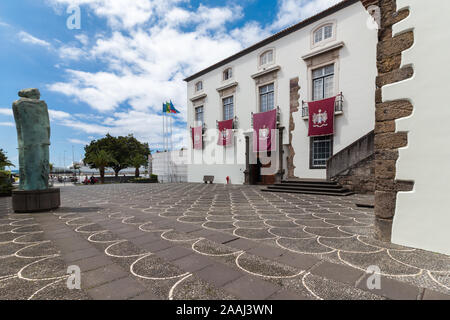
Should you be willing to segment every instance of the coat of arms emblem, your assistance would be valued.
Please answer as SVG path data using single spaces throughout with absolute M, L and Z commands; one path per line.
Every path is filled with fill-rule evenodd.
M 312 122 L 313 120 L 313 126 L 319 128 L 323 127 L 328 126 L 327 119 L 328 121 L 328 116 L 327 111 L 322 112 L 321 108 L 320 110 L 319 108 L 318 113 L 315 113 L 314 112 Z
M 263 140 L 267 140 L 269 136 L 270 131 L 268 127 L 267 129 L 267 126 L 262 127 L 264 128 L 259 129 L 259 139 Z
M 221 135 L 223 139 L 228 139 L 228 138 L 230 134 L 229 130 L 228 130 L 224 128 L 221 132 Z
M 197 142 L 201 141 L 200 140 L 200 135 L 196 134 L 194 137 L 194 141 Z

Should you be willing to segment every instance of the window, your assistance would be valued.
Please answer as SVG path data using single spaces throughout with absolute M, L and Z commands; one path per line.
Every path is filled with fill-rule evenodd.
M 333 37 L 333 26 L 334 25 L 330 24 L 322 27 L 321 27 L 315 31 L 313 36 L 314 38 L 314 44 L 316 44 L 320 42 L 325 40 L 330 39 Z
M 259 89 L 260 101 L 260 110 L 261 112 L 265 112 L 274 109 L 274 83 L 263 86 L 262 85 Z
M 260 57 L 260 63 L 261 67 L 263 65 L 269 64 L 273 62 L 273 50 L 271 50 L 264 52 Z
M 311 137 L 311 148 L 310 152 L 311 162 L 311 168 L 326 168 L 326 164 L 327 160 L 331 157 L 332 153 L 332 146 L 333 142 L 331 134 L 330 136 L 318 137 Z
M 195 86 L 195 91 L 198 92 L 203 90 L 203 83 L 204 82 L 200 81 L 196 83 Z
M 232 78 L 233 74 L 232 73 L 232 68 L 227 68 L 223 73 L 223 79 L 224 81 Z
M 202 123 L 203 125 L 204 119 L 204 115 L 203 106 L 200 106 L 195 108 L 195 121 L 198 123 Z
M 234 116 L 234 107 L 233 96 L 223 99 L 223 120 L 229 120 L 233 118 Z
M 332 64 L 312 71 L 313 85 L 313 95 L 312 99 L 315 101 L 324 99 L 332 97 L 334 94 L 334 64 Z

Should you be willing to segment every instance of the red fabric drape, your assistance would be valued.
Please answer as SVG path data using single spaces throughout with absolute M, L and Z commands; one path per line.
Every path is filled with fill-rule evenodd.
M 219 121 L 218 124 L 219 132 L 218 145 L 223 146 L 228 146 L 232 145 L 233 135 L 233 119 L 229 119 L 231 120 Z
M 274 131 L 277 129 L 277 110 L 276 109 L 265 112 L 254 114 L 253 117 L 253 126 L 254 130 L 253 137 L 253 148 L 254 152 L 269 151 L 276 151 L 276 135 Z
M 323 100 L 311 102 L 308 103 L 309 113 L 309 137 L 319 136 L 334 135 L 334 114 L 336 97 L 332 97 Z

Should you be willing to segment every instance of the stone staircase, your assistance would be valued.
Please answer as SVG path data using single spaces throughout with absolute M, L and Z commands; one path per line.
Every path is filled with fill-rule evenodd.
M 287 193 L 308 194 L 316 195 L 339 196 L 348 196 L 354 194 L 353 192 L 348 189 L 341 186 L 336 182 L 329 181 L 325 180 L 286 180 L 263 189 L 260 191 L 267 192 Z

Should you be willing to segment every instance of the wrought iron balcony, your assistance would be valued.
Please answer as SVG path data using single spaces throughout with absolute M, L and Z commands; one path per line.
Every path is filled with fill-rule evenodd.
M 342 93 L 342 92 L 336 96 L 335 107 L 335 113 L 342 113 L 343 111 L 344 97 Z M 308 102 L 302 101 L 302 117 L 304 118 L 308 118 L 309 116 L 309 111 Z

